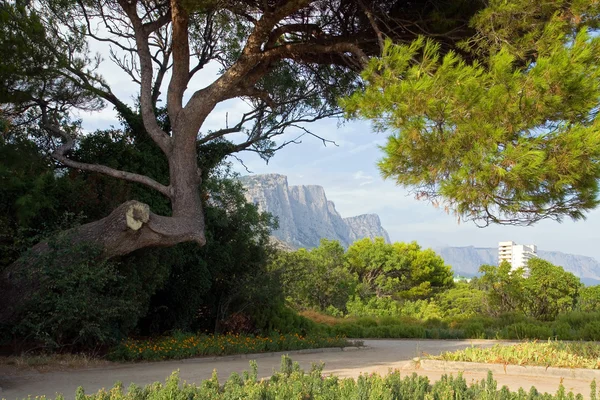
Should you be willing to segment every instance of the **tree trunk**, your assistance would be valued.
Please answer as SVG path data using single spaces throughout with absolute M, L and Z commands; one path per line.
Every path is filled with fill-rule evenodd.
M 195 241 L 201 245 L 205 243 L 203 214 L 201 208 L 197 208 L 195 213 L 184 213 L 182 209 L 177 216 L 169 217 L 160 216 L 150 212 L 148 205 L 137 201 L 128 201 L 119 206 L 109 215 L 103 219 L 74 228 L 61 234 L 73 247 L 79 244 L 88 243 L 101 249 L 102 258 L 106 259 L 130 253 L 141 248 L 157 246 L 171 246 L 182 242 Z M 53 250 L 46 240 L 33 247 L 27 255 L 19 259 L 0 274 L 0 325 L 13 322 L 20 308 L 43 283 L 40 276 L 36 276 L 39 267 L 36 262 L 36 257 Z

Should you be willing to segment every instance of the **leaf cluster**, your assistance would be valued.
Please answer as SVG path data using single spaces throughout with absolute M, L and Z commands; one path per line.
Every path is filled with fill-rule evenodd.
M 367 89 L 341 101 L 348 115 L 372 120 L 377 129 L 389 131 L 391 135 L 383 149 L 384 157 L 379 163 L 381 174 L 412 190 L 417 198 L 424 199 L 455 213 L 461 218 L 483 224 L 531 224 L 545 218 L 561 221 L 565 217 L 580 219 L 597 205 L 600 147 L 600 120 L 597 113 L 600 96 L 600 40 L 585 28 L 574 31 L 566 30 L 560 16 L 553 14 L 542 26 L 533 29 L 524 41 L 533 41 L 528 52 L 536 52 L 534 61 L 523 61 L 513 47 L 503 42 L 496 50 L 491 49 L 484 60 L 470 62 L 453 50 L 442 55 L 439 43 L 423 38 L 406 45 L 397 45 L 387 40 L 382 57 L 372 59 L 362 75 L 367 83 Z M 514 12 L 516 2 L 492 2 L 509 4 Z M 479 15 L 493 12 L 487 9 Z M 527 47 L 516 42 L 518 48 Z

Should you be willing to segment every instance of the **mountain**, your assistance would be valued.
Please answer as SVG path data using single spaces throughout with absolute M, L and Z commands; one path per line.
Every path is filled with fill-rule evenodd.
M 479 267 L 484 264 L 493 265 L 498 265 L 498 248 L 478 248 L 470 246 L 468 247 L 444 247 L 435 249 L 438 254 L 444 259 L 447 264 L 452 266 L 455 273 L 467 276 L 474 276 L 478 274 Z M 593 258 L 585 256 L 569 254 L 555 251 L 545 251 L 541 250 L 536 253 L 539 257 L 559 266 L 579 277 L 584 283 L 593 285 L 600 284 L 600 262 Z
M 358 239 L 368 237 L 372 238 L 382 236 L 389 243 L 389 237 L 376 214 L 366 214 L 347 218 L 343 218 L 337 211 L 333 202 L 328 200 L 323 187 L 315 185 L 309 185 L 289 186 L 286 175 L 274 174 L 247 175 L 240 179 L 246 190 L 246 197 L 248 201 L 255 204 L 263 211 L 269 212 L 278 218 L 279 228 L 272 233 L 274 237 L 294 248 L 310 248 L 317 247 L 322 238 L 338 240 L 345 248 Z

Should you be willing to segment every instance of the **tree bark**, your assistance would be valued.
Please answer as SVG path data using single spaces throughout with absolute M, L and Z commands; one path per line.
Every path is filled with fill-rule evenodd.
M 205 244 L 204 223 L 200 209 L 200 216 L 187 213 L 169 217 L 160 216 L 150 212 L 148 205 L 137 201 L 129 201 L 120 205 L 109 215 L 103 219 L 74 228 L 61 234 L 68 240 L 69 246 L 75 247 L 79 244 L 88 243 L 101 249 L 101 258 L 106 259 L 130 253 L 141 248 L 157 246 L 168 247 L 182 242 L 195 241 L 201 245 Z M 33 247 L 28 254 L 18 260 L 0 274 L 0 325 L 13 322 L 21 307 L 44 282 L 40 273 L 39 256 L 53 250 L 47 240 Z M 73 262 L 77 260 L 68 259 L 64 262 Z

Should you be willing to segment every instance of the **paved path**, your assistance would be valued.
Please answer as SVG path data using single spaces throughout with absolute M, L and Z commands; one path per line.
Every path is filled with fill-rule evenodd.
M 142 386 L 155 381 L 162 381 L 175 370 L 179 369 L 181 378 L 186 381 L 198 383 L 202 380 L 209 378 L 215 368 L 223 380 L 233 372 L 240 373 L 248 368 L 248 359 L 228 357 L 214 359 L 197 359 L 151 363 L 123 364 L 108 367 L 41 373 L 11 371 L 8 375 L 0 376 L 1 397 L 11 400 L 40 395 L 53 396 L 57 393 L 63 393 L 66 399 L 73 399 L 77 386 L 83 386 L 88 394 L 103 388 L 110 388 L 118 379 L 126 385 L 132 382 Z M 336 351 L 308 354 L 293 354 L 292 359 L 299 362 L 304 369 L 308 370 L 313 362 L 325 362 L 324 374 L 333 374 L 344 377 L 356 377 L 361 373 L 387 373 L 389 369 L 403 369 L 403 374 L 416 373 L 429 376 L 433 381 L 445 373 L 438 371 L 414 371 L 409 362 L 415 357 L 425 354 L 438 354 L 443 351 L 452 351 L 473 345 L 490 346 L 499 342 L 478 340 L 366 340 L 365 344 L 370 348 L 356 351 Z M 499 385 L 508 385 L 513 391 L 523 386 L 527 391 L 533 385 L 543 392 L 555 393 L 561 380 L 556 377 L 543 377 L 496 375 Z M 262 355 L 257 358 L 260 377 L 269 377 L 279 367 L 280 355 L 272 356 Z M 564 379 L 563 383 L 567 389 L 582 393 L 585 397 L 589 397 L 589 380 Z M 486 374 L 482 372 L 477 373 L 465 372 L 464 376 L 468 382 L 485 378 Z

